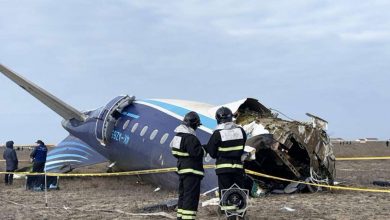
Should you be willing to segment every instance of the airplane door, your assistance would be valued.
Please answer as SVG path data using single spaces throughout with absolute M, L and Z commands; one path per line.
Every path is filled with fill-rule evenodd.
M 102 110 L 98 118 L 95 129 L 95 134 L 98 141 L 104 146 L 106 146 L 109 142 L 110 144 L 111 136 L 112 132 L 117 121 L 120 117 L 121 113 L 125 107 L 126 107 L 132 103 L 135 99 L 135 97 L 126 95 L 127 96 L 119 96 L 110 101 Z

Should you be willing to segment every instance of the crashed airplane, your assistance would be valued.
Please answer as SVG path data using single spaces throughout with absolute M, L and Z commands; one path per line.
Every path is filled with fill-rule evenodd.
M 45 169 L 48 172 L 69 172 L 76 168 L 104 162 L 110 162 L 110 167 L 117 171 L 142 170 L 176 167 L 176 160 L 171 154 L 169 145 L 174 135 L 174 130 L 181 122 L 185 114 L 191 111 L 197 111 L 203 124 L 196 132 L 202 144 L 206 144 L 217 124 L 214 118 L 216 110 L 220 107 L 202 103 L 180 100 L 156 99 L 137 99 L 133 96 L 120 96 L 116 97 L 103 106 L 91 111 L 81 112 L 4 66 L 0 64 L 0 72 L 13 81 L 63 118 L 62 125 L 70 134 L 49 152 Z M 332 184 L 335 176 L 335 159 L 326 129 L 327 121 L 308 113 L 311 122 L 302 122 L 285 120 L 280 117 L 255 99 L 248 98 L 233 103 L 222 105 L 232 109 L 235 114 L 236 123 L 242 126 L 248 134 L 247 147 L 248 154 L 244 164 L 245 168 L 258 172 L 285 178 L 319 183 Z M 177 187 L 178 177 L 175 173 L 156 173 L 143 176 L 145 180 L 162 187 L 173 189 Z M 284 189 L 289 183 L 248 175 L 249 188 L 254 185 L 267 190 Z M 213 169 L 205 169 L 205 176 L 200 187 L 203 193 L 217 188 L 217 178 Z M 214 160 L 207 156 L 203 159 L 205 165 L 215 164 Z

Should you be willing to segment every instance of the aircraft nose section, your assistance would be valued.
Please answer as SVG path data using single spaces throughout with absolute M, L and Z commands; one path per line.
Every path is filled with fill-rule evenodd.
M 89 117 L 83 122 L 75 119 L 65 120 L 62 121 L 62 126 L 70 133 L 75 136 L 79 138 L 88 138 L 92 142 L 98 142 L 99 145 L 104 146 L 108 145 L 111 139 L 112 133 L 116 123 L 122 115 L 122 111 L 134 101 L 136 97 L 132 96 L 124 95 L 126 96 L 119 96 L 110 101 L 107 105 L 101 108 L 85 113 Z M 88 137 L 84 136 L 88 133 Z
M 104 146 L 110 142 L 111 136 L 116 123 L 121 116 L 121 114 L 125 107 L 129 106 L 135 100 L 134 96 L 124 95 L 126 96 L 119 96 L 110 101 L 100 112 L 99 116 L 97 118 L 95 130 L 96 139 Z

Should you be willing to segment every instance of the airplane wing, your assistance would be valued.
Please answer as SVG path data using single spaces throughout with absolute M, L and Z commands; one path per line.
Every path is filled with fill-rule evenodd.
M 45 170 L 48 172 L 55 172 L 61 173 L 68 172 L 76 168 L 92 165 L 109 161 L 87 144 L 79 139 L 71 135 L 70 135 L 48 152 L 47 159 L 45 166 Z
M 49 93 L 35 84 L 24 78 L 11 70 L 4 65 L 0 64 L 0 70 L 3 74 L 40 101 L 62 117 L 66 120 L 76 119 L 80 121 L 85 121 L 87 116 L 71 106 L 67 104 L 53 95 Z
M 83 141 L 71 135 L 70 135 L 61 142 L 53 149 L 48 152 L 47 160 L 45 170 L 49 172 L 67 172 L 72 170 L 75 168 L 91 165 L 108 161 L 108 160 Z M 14 72 L 0 63 L 0 72 L 13 81 L 22 88 L 54 111 L 63 118 L 68 121 L 72 119 L 75 119 L 82 122 L 86 120 L 88 116 L 74 108 L 35 84 Z

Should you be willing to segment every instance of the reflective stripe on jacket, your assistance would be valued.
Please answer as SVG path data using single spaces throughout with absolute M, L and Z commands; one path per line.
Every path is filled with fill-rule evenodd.
M 204 151 L 200 142 L 196 136 L 194 130 L 184 125 L 180 125 L 179 127 L 175 129 L 177 133 L 173 139 L 170 144 L 172 155 L 178 159 L 177 166 L 177 170 L 178 174 L 194 174 L 202 176 L 204 175 L 203 162 Z
M 244 151 L 245 142 L 247 137 L 245 131 L 240 127 L 231 122 L 219 125 L 210 138 L 208 143 L 205 148 L 212 158 L 216 159 L 216 173 L 218 174 L 222 173 L 243 172 L 243 165 L 241 161 L 241 157 Z

